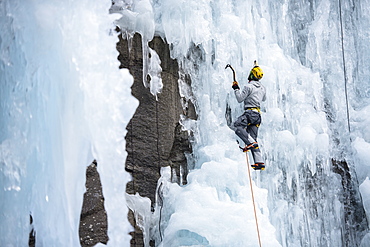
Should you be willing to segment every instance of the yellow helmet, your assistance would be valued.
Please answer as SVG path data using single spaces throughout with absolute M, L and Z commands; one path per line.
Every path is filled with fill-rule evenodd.
M 262 69 L 258 66 L 256 61 L 254 61 L 254 66 L 250 72 L 248 79 L 251 80 L 255 79 L 258 80 L 262 78 L 263 77 L 263 73 Z

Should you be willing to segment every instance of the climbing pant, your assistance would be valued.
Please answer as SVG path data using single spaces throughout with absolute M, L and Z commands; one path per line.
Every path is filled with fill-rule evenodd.
M 246 145 L 248 145 L 254 142 L 257 142 L 258 130 L 259 126 L 261 122 L 261 116 L 259 112 L 253 109 L 248 109 L 233 123 L 236 135 L 240 137 Z M 254 163 L 264 163 L 264 160 L 262 158 L 262 154 L 260 148 L 256 149 L 251 149 L 253 158 L 254 159 Z

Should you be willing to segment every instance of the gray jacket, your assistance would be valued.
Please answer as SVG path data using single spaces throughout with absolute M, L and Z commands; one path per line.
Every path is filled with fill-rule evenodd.
M 251 81 L 241 90 L 238 89 L 234 91 L 237 101 L 240 103 L 244 101 L 244 109 L 249 108 L 260 107 L 261 102 L 266 100 L 266 90 L 264 86 L 258 81 Z

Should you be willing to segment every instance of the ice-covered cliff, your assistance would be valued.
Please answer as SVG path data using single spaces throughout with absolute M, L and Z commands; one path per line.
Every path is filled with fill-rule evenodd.
M 188 100 L 195 104 L 197 120 L 179 116 L 181 126 L 192 135 L 192 154 L 187 156 L 189 173 L 186 186 L 173 182 L 170 169 L 162 168 L 152 213 L 149 200 L 138 195 L 128 196 L 128 204 L 144 221 L 140 223 L 148 246 L 151 239 L 159 246 L 258 246 L 245 157 L 238 149 L 235 134 L 230 130 L 225 113 L 233 119 L 242 113 L 242 106 L 236 102 L 231 88 L 232 74 L 224 66 L 230 62 L 236 70 L 239 83 L 244 84 L 255 59 L 266 73 L 261 81 L 267 89 L 267 101 L 263 106 L 259 140 L 266 162 L 266 171 L 252 173 L 262 245 L 267 246 L 357 246 L 369 244 L 368 228 L 370 183 L 368 178 L 370 173 L 369 64 L 369 0 L 357 1 L 344 0 L 280 1 L 228 1 L 122 0 L 93 3 L 89 1 L 5 1 L 0 2 L 0 38 L 1 118 L 0 143 L 1 187 L 1 242 L 12 246 L 25 245 L 29 232 L 29 214 L 34 218 L 33 226 L 37 233 L 36 243 L 47 246 L 78 246 L 78 224 L 82 201 L 85 168 L 94 158 L 98 161 L 108 219 L 109 246 L 128 245 L 130 226 L 126 218 L 125 186 L 131 177 L 124 171 L 126 127 L 138 105 L 130 90 L 133 80 L 127 69 L 118 70 L 115 25 L 130 41 L 135 32 L 142 35 L 143 83 L 156 98 L 163 90 L 161 62 L 157 53 L 147 45 L 156 35 L 169 44 L 171 58 L 178 62 L 179 76 L 177 83 L 186 108 Z

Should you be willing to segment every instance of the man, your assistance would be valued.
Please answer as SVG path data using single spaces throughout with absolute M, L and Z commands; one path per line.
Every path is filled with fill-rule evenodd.
M 236 98 L 239 103 L 244 102 L 244 108 L 245 112 L 234 122 L 234 129 L 236 134 L 244 141 L 245 145 L 243 149 L 244 152 L 251 150 L 254 161 L 252 168 L 256 170 L 264 170 L 265 166 L 260 149 L 257 142 L 258 129 L 260 125 L 261 121 L 260 108 L 261 102 L 266 100 L 266 89 L 259 81 L 263 76 L 263 71 L 257 64 L 254 60 L 254 66 L 251 70 L 247 80 L 249 80 L 248 84 L 244 86 L 243 90 L 240 90 L 238 82 L 234 81 L 232 87 L 234 90 Z

